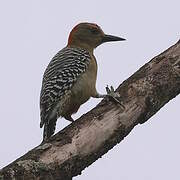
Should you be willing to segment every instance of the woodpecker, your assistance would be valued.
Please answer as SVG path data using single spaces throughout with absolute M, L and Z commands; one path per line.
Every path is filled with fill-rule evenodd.
M 74 27 L 70 33 L 67 46 L 58 52 L 52 59 L 46 69 L 44 73 L 41 91 L 40 96 L 40 112 L 41 118 L 40 127 L 41 129 L 44 125 L 43 140 L 47 140 L 51 136 L 54 134 L 57 119 L 60 117 L 63 117 L 67 120 L 73 122 L 72 114 L 76 113 L 81 105 L 87 101 L 90 97 L 97 98 L 103 98 L 107 95 L 103 95 L 97 92 L 96 87 L 97 68 L 97 64 L 96 59 L 93 53 L 95 48 L 103 43 L 111 41 L 122 41 L 126 39 L 119 37 L 110 35 L 106 35 L 98 25 L 93 23 L 80 23 Z M 107 92 L 114 91 L 112 87 L 111 90 L 107 88 Z

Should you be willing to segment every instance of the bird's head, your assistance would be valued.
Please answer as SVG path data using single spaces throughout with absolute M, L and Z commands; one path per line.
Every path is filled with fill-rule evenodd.
M 68 46 L 74 46 L 83 47 L 88 49 L 92 49 L 92 50 L 103 43 L 113 41 L 122 41 L 126 39 L 119 37 L 111 35 L 109 35 L 105 34 L 102 30 L 97 24 L 91 23 L 80 23 L 74 27 L 70 33 L 68 41 Z

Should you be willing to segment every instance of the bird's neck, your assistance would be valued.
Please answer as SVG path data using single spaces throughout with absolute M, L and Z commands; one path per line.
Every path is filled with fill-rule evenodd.
M 87 51 L 91 54 L 93 55 L 94 49 L 95 48 L 93 48 L 89 45 L 86 43 L 74 43 L 66 45 L 69 47 L 75 48 L 79 48 L 83 49 Z

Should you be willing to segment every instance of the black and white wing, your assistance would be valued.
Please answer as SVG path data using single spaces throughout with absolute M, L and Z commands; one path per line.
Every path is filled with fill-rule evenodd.
M 90 56 L 88 52 L 82 49 L 66 47 L 57 53 L 51 61 L 48 66 L 44 73 L 41 92 L 40 97 L 40 102 L 41 120 L 40 127 L 42 127 L 46 122 L 50 121 L 49 117 L 50 115 L 53 111 L 56 106 L 57 102 L 59 102 L 63 96 L 66 92 L 66 91 L 70 90 L 73 85 L 76 81 L 79 76 L 86 71 L 87 68 L 90 61 Z

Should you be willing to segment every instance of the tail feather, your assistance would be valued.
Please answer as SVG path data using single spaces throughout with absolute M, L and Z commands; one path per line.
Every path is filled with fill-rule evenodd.
M 43 137 L 43 141 L 47 140 L 48 139 L 53 135 L 55 131 L 57 118 L 53 118 L 55 119 L 51 119 L 49 122 L 45 122 L 44 125 Z

